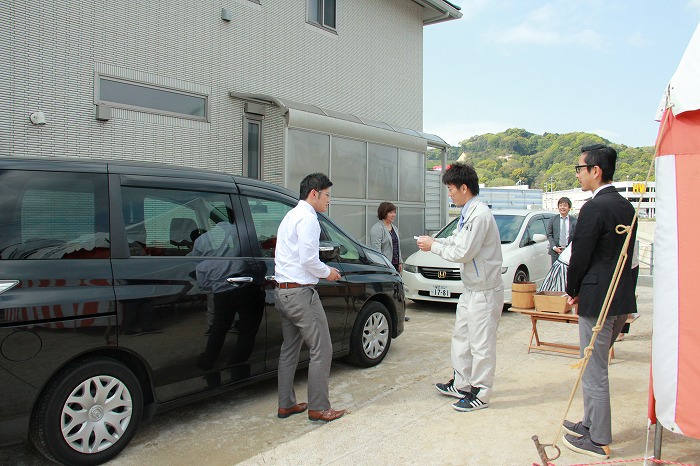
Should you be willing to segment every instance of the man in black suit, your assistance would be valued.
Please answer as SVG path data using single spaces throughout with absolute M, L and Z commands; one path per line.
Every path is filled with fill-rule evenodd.
M 577 219 L 569 214 L 572 205 L 571 200 L 567 197 L 563 197 L 558 200 L 558 210 L 560 215 L 551 217 L 547 225 L 546 231 L 550 246 L 548 253 L 550 254 L 552 263 L 553 264 L 561 253 L 571 241 L 577 221 Z
M 583 148 L 576 167 L 577 177 L 583 190 L 593 192 L 593 197 L 585 203 L 579 213 L 577 226 L 574 235 L 566 288 L 570 303 L 578 305 L 581 358 L 589 343 L 614 273 L 615 267 L 626 238 L 626 233 L 620 234 L 615 231 L 618 225 L 631 226 L 635 211 L 631 203 L 620 195 L 612 184 L 617 154 L 613 148 L 598 144 Z M 565 436 L 563 442 L 571 450 L 606 460 L 610 454 L 609 445 L 612 441 L 611 414 L 608 378 L 608 358 L 609 350 L 625 322 L 628 313 L 636 312 L 635 285 L 631 269 L 631 264 L 636 234 L 636 224 L 627 252 L 628 256 L 606 318 L 596 339 L 592 353 L 582 379 L 584 414 L 582 420 L 576 423 L 564 421 Z

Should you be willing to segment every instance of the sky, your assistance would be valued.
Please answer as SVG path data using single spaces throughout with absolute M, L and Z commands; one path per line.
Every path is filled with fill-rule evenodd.
M 664 91 L 700 19 L 700 0 L 449 0 L 461 8 L 463 18 L 424 27 L 424 132 L 437 135 L 452 145 L 478 134 L 497 133 L 510 128 L 521 128 L 536 134 L 579 132 L 595 133 L 614 143 L 635 147 L 654 145 L 659 125 L 654 119 Z

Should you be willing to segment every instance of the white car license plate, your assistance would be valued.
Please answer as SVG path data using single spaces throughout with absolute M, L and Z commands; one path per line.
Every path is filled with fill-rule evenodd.
M 431 290 L 430 291 L 430 296 L 433 297 L 444 297 L 449 298 L 450 296 L 450 292 L 447 287 L 443 286 L 433 285 Z

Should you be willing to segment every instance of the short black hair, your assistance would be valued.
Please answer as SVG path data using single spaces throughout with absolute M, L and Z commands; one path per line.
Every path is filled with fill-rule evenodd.
M 300 200 L 306 200 L 312 190 L 320 191 L 328 188 L 332 186 L 333 184 L 326 174 L 320 173 L 313 173 L 308 175 L 301 181 L 300 186 Z
M 442 179 L 443 184 L 448 185 L 453 185 L 458 188 L 465 184 L 474 197 L 479 194 L 479 181 L 478 176 L 473 166 L 461 163 L 454 163 L 444 172 Z
M 377 211 L 377 215 L 380 220 L 384 220 L 390 212 L 395 211 L 397 210 L 397 206 L 390 202 L 382 202 L 379 206 Z
M 595 145 L 583 146 L 581 150 L 581 153 L 585 154 L 584 159 L 587 165 L 598 166 L 602 172 L 601 180 L 604 182 L 611 182 L 613 178 L 615 170 L 617 154 L 616 150 L 611 147 L 600 144 L 593 144 Z
M 572 203 L 570 199 L 567 197 L 562 197 L 558 200 L 557 205 L 557 206 L 562 203 L 567 203 L 570 209 L 572 207 Z

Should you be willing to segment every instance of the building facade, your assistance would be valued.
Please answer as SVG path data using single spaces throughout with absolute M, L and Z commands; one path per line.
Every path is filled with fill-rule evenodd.
M 655 198 L 656 189 L 654 181 L 645 183 L 636 181 L 623 181 L 619 182 L 613 182 L 613 185 L 622 196 L 629 200 L 638 211 L 639 218 L 655 218 L 656 215 Z M 575 189 L 556 191 L 546 191 L 543 198 L 544 208 L 548 210 L 556 210 L 558 200 L 562 197 L 568 197 L 572 202 L 572 211 L 574 214 L 580 210 L 584 203 L 591 198 L 591 191 L 582 191 L 580 187 Z
M 428 146 L 442 148 L 448 146 L 439 137 L 422 133 L 423 26 L 462 17 L 457 7 L 443 0 L 355 0 L 347 3 L 330 0 L 228 0 L 222 2 L 177 0 L 36 2 L 13 0 L 0 11 L 0 45 L 5 65 L 0 73 L 0 154 L 58 156 L 163 162 L 255 177 L 297 190 L 301 176 L 314 171 L 327 172 L 335 183 L 330 216 L 360 240 L 364 240 L 379 201 L 389 200 L 400 206 L 399 225 L 404 238 L 411 238 L 408 232 L 423 230 L 425 209 L 424 182 L 424 154 Z

